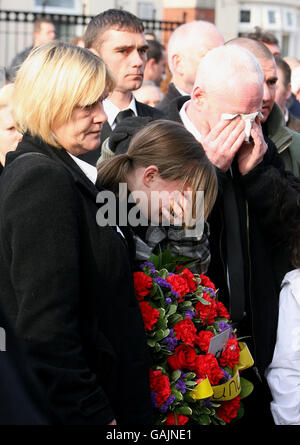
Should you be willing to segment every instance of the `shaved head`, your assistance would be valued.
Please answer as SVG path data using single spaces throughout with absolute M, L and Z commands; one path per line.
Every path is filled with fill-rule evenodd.
M 261 67 L 257 59 L 246 49 L 233 45 L 229 46 L 224 46 L 210 50 L 200 62 L 198 69 L 194 87 L 199 87 L 207 93 L 212 94 L 219 93 L 230 90 L 235 91 L 237 84 L 245 83 L 258 85 L 262 88 L 264 76 Z
M 169 68 L 173 76 L 173 80 L 176 86 L 183 90 L 188 94 L 190 94 L 195 80 L 197 68 L 200 60 L 210 50 L 224 44 L 224 39 L 214 24 L 204 21 L 192 21 L 178 27 L 172 34 L 168 43 L 168 60 Z
M 256 40 L 240 37 L 242 38 L 236 38 L 226 42 L 225 47 L 229 47 L 233 45 L 237 45 L 242 48 L 246 49 L 252 53 L 258 60 L 261 66 L 264 76 L 264 94 L 262 107 L 261 111 L 264 116 L 262 120 L 263 124 L 267 120 L 273 108 L 275 102 L 276 90 L 276 85 L 278 78 L 277 73 L 277 69 L 275 59 L 271 51 L 262 43 Z
M 226 46 L 233 45 L 238 45 L 238 46 L 246 49 L 256 56 L 257 58 L 267 60 L 273 59 L 273 55 L 271 51 L 262 43 L 256 40 L 248 38 L 243 37 L 239 37 L 231 40 L 225 43 Z

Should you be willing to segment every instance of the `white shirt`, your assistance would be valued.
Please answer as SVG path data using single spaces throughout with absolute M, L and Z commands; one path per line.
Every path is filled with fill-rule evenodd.
M 105 112 L 107 116 L 107 120 L 111 128 L 114 129 L 116 125 L 115 123 L 115 119 L 118 114 L 121 110 L 114 104 L 108 99 L 103 100 L 103 107 Z M 137 111 L 135 98 L 133 96 L 132 99 L 130 103 L 126 109 L 131 109 L 134 113 L 135 116 L 137 116 Z
M 80 159 L 68 152 L 67 152 L 70 156 L 76 163 L 77 164 L 92 183 L 95 184 L 97 179 L 97 168 L 86 162 Z
M 70 156 L 76 163 L 87 177 L 90 179 L 93 184 L 96 184 L 97 176 L 97 168 L 71 154 L 72 153 L 67 152 Z M 116 226 L 116 229 L 123 237 L 124 239 L 125 237 L 121 230 L 118 226 Z
M 196 140 L 201 143 L 202 138 L 200 133 L 195 126 L 191 121 L 188 116 L 186 112 L 187 107 L 191 102 L 191 100 L 190 100 L 186 102 L 185 102 L 182 107 L 179 113 L 180 117 L 185 128 L 191 133 L 192 133 Z
M 282 285 L 279 302 L 279 314 L 276 343 L 272 362 L 266 370 L 265 375 L 271 391 L 273 399 L 271 403 L 271 411 L 276 425 L 300 425 L 300 269 L 296 269 L 286 274 L 283 280 Z

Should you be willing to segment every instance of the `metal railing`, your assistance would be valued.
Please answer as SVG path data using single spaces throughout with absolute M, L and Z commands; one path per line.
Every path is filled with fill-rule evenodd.
M 77 36 L 82 36 L 87 25 L 94 16 L 80 15 L 74 15 L 52 14 L 37 12 L 0 10 L 0 65 L 7 68 L 15 55 L 26 48 L 32 45 L 33 27 L 34 21 L 41 18 L 48 18 L 55 24 L 56 32 L 56 38 L 65 41 L 71 41 Z M 173 22 L 154 20 L 142 20 L 146 31 L 153 31 L 162 42 L 166 42 L 173 30 L 184 22 Z

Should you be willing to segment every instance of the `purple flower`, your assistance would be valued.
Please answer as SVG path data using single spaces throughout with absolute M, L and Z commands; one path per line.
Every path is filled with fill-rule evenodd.
M 168 346 L 169 351 L 173 352 L 175 348 L 176 347 L 178 342 L 177 338 L 174 337 L 174 329 L 170 329 L 170 332 L 168 336 L 162 340 L 162 343 Z
M 165 302 L 168 304 L 172 303 L 172 299 L 168 297 L 169 298 L 166 298 Z
M 151 397 L 153 406 L 156 408 L 158 408 L 158 405 L 156 399 L 156 392 L 151 392 Z
M 221 384 L 223 384 L 227 382 L 232 378 L 231 374 L 222 368 L 221 367 L 222 371 L 223 369 L 224 375 L 221 380 L 220 383 Z
M 156 283 L 161 287 L 171 288 L 171 286 L 166 280 L 159 276 L 155 278 L 154 281 Z
M 202 402 L 202 406 L 209 408 L 213 407 L 212 406 L 211 402 L 211 398 L 210 397 L 208 398 L 203 400 Z
M 187 317 L 191 319 L 195 318 L 194 317 L 194 312 L 190 309 L 188 309 L 185 313 L 185 317 Z
M 230 328 L 230 333 L 229 337 L 232 338 L 233 336 L 232 327 L 227 323 L 223 321 L 219 321 L 221 322 L 218 322 L 219 330 L 219 332 L 222 332 L 229 328 Z
M 179 294 L 172 289 L 171 292 L 173 296 L 177 299 L 179 298 Z
M 140 268 L 142 269 L 146 267 L 150 267 L 150 273 L 154 275 L 156 272 L 156 270 L 153 264 L 149 262 L 146 261 L 142 264 L 141 264 Z
M 216 297 L 216 295 L 215 291 L 211 288 L 206 287 L 202 290 L 204 291 L 202 292 L 209 293 L 211 297 Z
M 187 393 L 186 392 L 186 386 L 184 382 L 180 377 L 177 381 L 176 386 L 177 389 L 183 394 Z
M 161 413 L 165 413 L 168 409 L 171 404 L 175 401 L 176 397 L 175 395 L 171 395 L 166 401 L 159 409 L 159 410 Z

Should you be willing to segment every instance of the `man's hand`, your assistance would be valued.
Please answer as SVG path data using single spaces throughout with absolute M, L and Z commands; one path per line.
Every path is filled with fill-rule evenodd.
M 247 143 L 248 142 L 243 143 L 237 155 L 237 159 L 240 173 L 244 175 L 248 173 L 256 167 L 262 160 L 268 148 L 263 136 L 261 125 L 254 120 L 251 131 L 251 135 L 254 141 Z
M 215 127 L 210 130 L 207 124 L 202 124 L 200 130 L 202 138 L 201 143 L 205 151 L 208 158 L 216 167 L 225 172 L 229 169 L 236 153 L 237 153 L 245 139 L 245 134 L 244 130 L 245 126 L 245 122 L 238 116 L 231 120 L 220 120 Z

